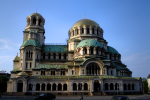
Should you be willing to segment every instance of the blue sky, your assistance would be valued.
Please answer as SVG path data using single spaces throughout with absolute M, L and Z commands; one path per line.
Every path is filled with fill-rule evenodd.
M 37 12 L 41 14 L 45 19 L 45 34 L 46 38 L 45 43 L 65 43 L 68 38 L 68 31 L 76 21 L 80 20 L 85 18 L 85 13 L 87 19 L 91 19 L 97 22 L 104 31 L 104 37 L 107 41 L 109 46 L 116 48 L 121 55 L 121 59 L 123 63 L 127 65 L 127 66 L 132 72 L 132 77 L 143 77 L 147 78 L 148 74 L 150 74 L 150 47 L 149 43 L 150 37 L 150 9 L 149 4 L 150 6 L 150 0 L 0 0 L 0 10 L 1 14 L 0 19 L 1 19 L 0 26 L 0 69 L 9 72 L 13 69 L 13 60 L 19 50 L 21 45 L 23 42 L 23 32 L 25 28 L 26 24 L 26 19 L 30 14 L 35 13 L 37 8 Z

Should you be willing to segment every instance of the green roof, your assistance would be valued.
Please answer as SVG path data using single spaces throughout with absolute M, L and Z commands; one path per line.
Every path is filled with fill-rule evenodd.
M 23 71 L 18 68 L 14 69 L 10 72 L 12 72 L 21 71 Z
M 122 64 L 118 64 L 116 65 L 116 64 L 112 62 L 111 64 L 114 66 L 116 66 L 116 71 L 117 70 L 127 70 L 131 72 L 133 72 L 128 69 L 128 68 L 122 66 L 126 66 Z
M 67 52 L 67 45 L 45 45 L 42 47 L 42 51 L 45 52 L 61 52 L 62 53 Z
M 50 65 L 46 64 L 42 64 L 37 67 L 33 68 L 34 69 L 68 69 L 68 66 L 65 64 L 48 64 Z
M 137 77 L 133 78 L 135 77 L 120 77 L 112 76 L 104 75 L 102 76 L 31 76 L 28 78 L 33 79 L 65 79 L 78 78 L 84 78 L 85 79 L 97 77 L 102 78 L 112 78 L 115 79 L 113 78 L 122 79 L 135 79 L 139 80 L 141 78 Z
M 107 46 L 107 51 L 114 54 L 117 53 L 115 54 L 119 54 L 119 52 L 117 50 L 110 46 Z
M 21 72 L 17 74 L 19 75 L 17 76 L 27 76 L 29 75 L 25 72 Z
M 100 27 L 98 23 L 90 19 L 82 19 L 78 21 L 71 27 L 74 27 L 84 25 L 89 25 L 93 26 L 93 25 L 97 27 Z
M 98 45 L 101 49 L 103 47 L 102 44 L 97 41 L 93 39 L 85 39 L 87 40 L 82 40 L 77 46 L 76 48 L 87 46 L 89 47 L 92 46 L 97 47 Z
M 40 43 L 36 40 L 27 40 L 20 46 L 26 46 L 33 45 L 31 46 L 41 47 Z
M 19 61 L 20 59 L 20 57 L 16 56 L 14 59 L 14 61 Z
M 33 13 L 29 16 L 35 15 L 40 16 L 43 16 L 41 14 L 37 13 Z

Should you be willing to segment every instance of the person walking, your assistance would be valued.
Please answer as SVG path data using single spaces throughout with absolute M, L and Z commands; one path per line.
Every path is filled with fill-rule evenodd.
M 81 92 L 81 99 L 79 100 L 83 100 L 83 94 Z

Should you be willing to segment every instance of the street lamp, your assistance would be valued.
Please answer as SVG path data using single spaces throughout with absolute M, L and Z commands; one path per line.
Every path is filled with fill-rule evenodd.
M 144 82 L 143 84 L 143 94 L 144 92 Z

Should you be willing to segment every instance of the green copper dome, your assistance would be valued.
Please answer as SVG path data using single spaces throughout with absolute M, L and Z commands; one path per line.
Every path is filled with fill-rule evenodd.
M 84 25 L 91 25 L 91 26 L 95 25 L 96 27 L 100 27 L 99 24 L 94 21 L 90 19 L 83 19 L 78 21 L 71 27 L 74 27 Z
M 33 13 L 29 16 L 37 15 L 35 16 L 43 16 L 41 14 L 37 13 Z
M 27 76 L 29 75 L 25 72 L 21 72 L 17 75 L 20 76 Z
M 36 40 L 28 40 L 24 42 L 21 46 L 26 46 L 30 45 L 38 47 L 41 47 L 40 43 Z
M 102 44 L 101 44 L 97 41 L 93 39 L 87 39 L 82 41 L 77 45 L 76 49 L 77 48 L 86 46 L 90 47 L 91 46 L 97 47 L 98 45 L 101 49 L 103 47 Z
M 117 50 L 110 46 L 107 46 L 107 51 L 114 54 L 117 53 L 115 54 L 119 54 L 119 52 Z

